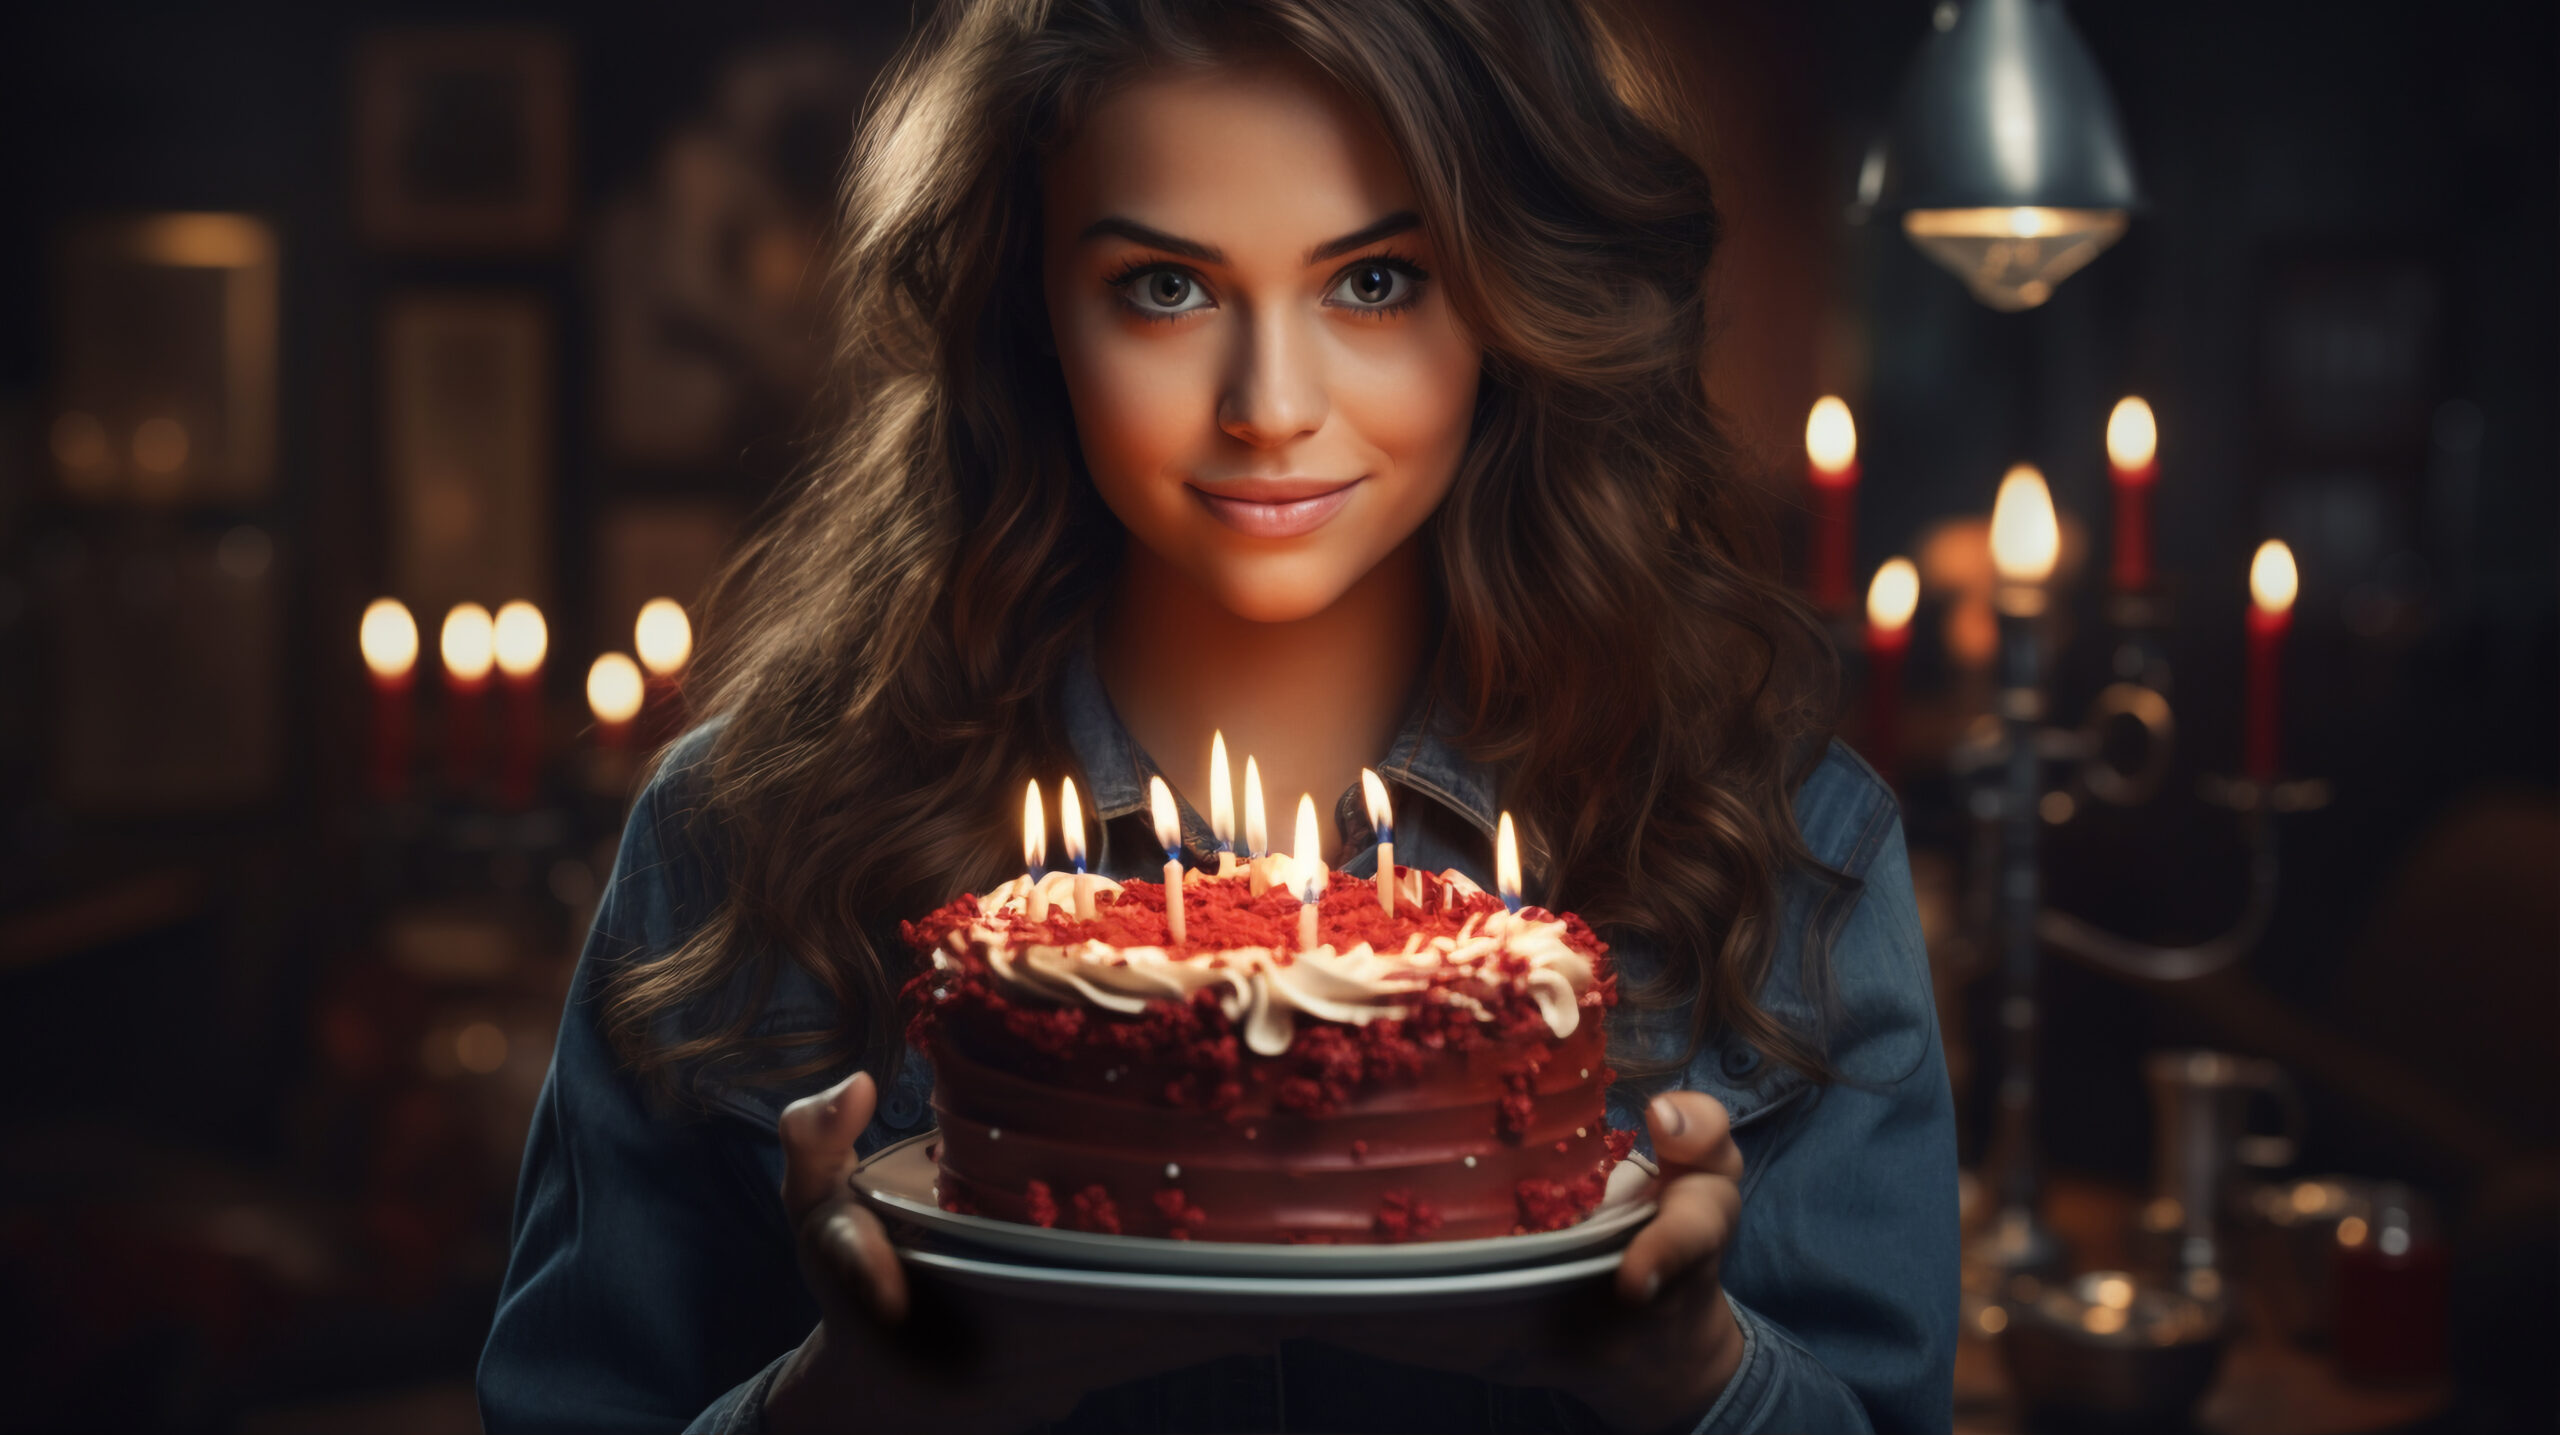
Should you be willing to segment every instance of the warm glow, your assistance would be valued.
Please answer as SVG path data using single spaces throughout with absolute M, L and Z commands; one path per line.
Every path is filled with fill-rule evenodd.
M 1263 788 L 1256 759 L 1249 753 L 1245 767 L 1244 808 L 1246 857 L 1268 854 L 1270 848 Z
M 2138 397 L 2128 397 L 2119 401 L 2112 411 L 2106 430 L 2106 445 L 2111 463 L 2120 473 L 2147 469 L 2156 455 L 2158 434 L 2154 414 L 2146 401 Z
M 639 611 L 635 627 L 635 651 L 650 673 L 659 677 L 669 677 L 681 672 L 689 660 L 693 643 L 692 627 L 683 607 L 672 599 L 658 598 L 646 602 Z
M 587 698 L 592 712 L 600 723 L 616 725 L 631 722 L 642 711 L 644 686 L 639 668 L 629 656 L 618 652 L 608 652 L 598 657 L 591 666 L 586 683 Z
M 1500 814 L 1497 833 L 1496 872 L 1498 892 L 1507 907 L 1516 911 L 1522 901 L 1522 883 L 1515 825 L 1507 809 Z
M 440 632 L 440 653 L 444 667 L 449 674 L 465 681 L 475 681 L 485 678 L 491 668 L 494 656 L 494 624 L 489 611 L 478 603 L 467 602 L 454 606 L 447 614 Z
M 1393 843 L 1392 809 L 1385 786 L 1375 772 L 1365 767 L 1361 771 L 1361 783 L 1368 817 L 1381 843 Z
M 1815 468 L 1828 475 L 1838 475 L 1846 471 L 1856 458 L 1857 444 L 1854 420 L 1845 402 L 1836 396 L 1825 395 L 1814 404 L 1807 420 L 1805 441 L 1809 459 Z
M 1024 808 L 1024 850 L 1027 869 L 1037 875 L 1045 863 L 1045 816 L 1039 783 L 1035 778 L 1027 784 Z
M 1904 215 L 1904 233 L 1934 261 L 1963 279 L 1979 300 L 2006 313 L 2032 308 L 2050 299 L 2053 289 L 2117 240 L 2126 230 L 2128 218 L 2124 211 L 2026 206 L 1915 210 Z
M 1078 873 L 1084 872 L 1086 857 L 1081 805 L 1072 776 L 1062 780 L 1060 811 L 1062 842 L 1068 861 Z
M 1302 794 L 1296 817 L 1292 875 L 1292 882 L 1301 901 L 1311 903 L 1318 900 L 1324 888 L 1326 871 L 1322 858 L 1315 804 L 1310 794 Z
M 2260 545 L 2250 567 L 2249 584 L 2253 602 L 2260 611 L 2273 615 L 2286 612 L 2293 606 L 2299 591 L 2298 568 L 2289 547 L 2281 540 L 2270 539 Z
M 1899 631 L 1910 623 L 1919 599 L 1920 586 L 1917 568 L 1908 557 L 1894 557 L 1881 566 L 1872 581 L 1867 599 L 1867 612 L 1870 624 L 1882 631 Z
M 2032 466 L 2021 464 L 2010 470 L 1999 486 L 1991 519 L 1989 540 L 1995 568 L 2004 581 L 2015 584 L 2040 584 L 2052 575 L 2058 556 L 2060 538 L 2056 514 L 2043 475 Z
M 1165 852 L 1169 861 L 1177 860 L 1181 845 L 1181 826 L 1178 807 L 1169 787 L 1161 776 L 1150 776 L 1150 807 L 1153 829 L 1159 845 Z
M 1228 754 L 1221 730 L 1213 730 L 1211 761 L 1211 824 L 1213 836 L 1220 850 L 1232 850 L 1235 832 L 1232 787 Z
M 407 674 L 415 664 L 419 649 L 419 631 L 408 609 L 396 599 L 385 597 L 370 603 L 362 615 L 359 636 L 360 650 L 367 668 L 377 677 L 394 678 Z
M 507 675 L 520 678 L 529 677 L 539 672 L 547 652 L 547 626 L 539 610 L 530 603 L 519 600 L 507 603 L 498 610 L 494 622 L 494 648 L 496 664 Z

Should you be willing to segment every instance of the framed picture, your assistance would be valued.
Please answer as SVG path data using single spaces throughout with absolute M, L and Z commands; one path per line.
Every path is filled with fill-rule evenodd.
M 77 501 L 250 506 L 266 499 L 274 479 L 279 267 L 275 233 L 263 219 L 232 213 L 163 213 L 76 223 L 64 232 L 57 251 L 59 355 L 49 436 L 55 481 L 64 495 Z
M 557 35 L 532 29 L 436 29 L 380 32 L 359 43 L 354 72 L 355 185 L 361 230 L 374 242 L 396 248 L 458 250 L 534 250 L 554 246 L 566 235 L 572 198 L 571 65 L 567 43 Z
M 429 643 L 445 609 L 468 599 L 491 607 L 518 597 L 548 606 L 554 428 L 553 326 L 548 306 L 537 296 L 509 291 L 411 291 L 389 300 L 383 318 L 381 427 L 392 590 L 414 606 Z
M 700 624 L 703 600 L 739 534 L 740 515 L 732 506 L 712 499 L 630 500 L 608 506 L 599 522 L 596 547 L 596 642 L 601 649 L 630 650 L 638 609 L 651 598 L 673 598 Z

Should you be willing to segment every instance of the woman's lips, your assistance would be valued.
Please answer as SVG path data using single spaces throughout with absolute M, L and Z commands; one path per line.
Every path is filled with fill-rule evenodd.
M 1361 479 L 1344 480 L 1281 478 L 1221 482 L 1214 490 L 1198 483 L 1191 486 L 1211 514 L 1235 530 L 1254 537 L 1283 538 L 1303 535 L 1321 526 L 1346 504 Z

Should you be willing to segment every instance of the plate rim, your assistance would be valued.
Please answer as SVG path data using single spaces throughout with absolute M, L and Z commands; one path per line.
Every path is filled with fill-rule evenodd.
M 1273 1298 L 1343 1299 L 1485 1294 L 1570 1282 L 1612 1271 L 1624 1253 L 1614 1250 L 1562 1260 L 1469 1271 L 1377 1276 L 1280 1276 L 1121 1270 L 1018 1263 L 901 1247 L 901 1254 L 930 1268 L 987 1278 L 1080 1289 L 1182 1295 L 1234 1295 Z
M 1589 1226 L 1592 1218 L 1555 1231 L 1405 1243 L 1294 1245 L 1273 1242 L 1179 1241 L 1158 1237 L 1056 1230 L 944 1210 L 864 1182 L 863 1174 L 880 1162 L 938 1136 L 937 1126 L 874 1149 L 847 1178 L 853 1190 L 865 1201 L 909 1225 L 979 1249 L 1021 1256 L 1014 1244 L 1054 1239 L 1061 1243 L 1053 1257 L 1033 1257 L 1042 1269 L 1067 1269 L 1199 1279 L 1318 1280 L 1335 1283 L 1381 1280 L 1440 1279 L 1539 1267 L 1595 1243 L 1614 1242 L 1658 1213 L 1658 1196 L 1648 1194 L 1609 1218 L 1624 1224 L 1599 1234 L 1584 1232 L 1583 1242 L 1553 1239 Z M 1632 1149 L 1625 1158 L 1651 1181 L 1660 1180 L 1659 1165 Z M 1355 1265 L 1346 1270 L 1344 1252 L 1375 1253 L 1374 1264 L 1388 1268 L 1365 1272 Z M 1190 1268 L 1217 1263 L 1222 1257 L 1261 1269 L 1223 1272 Z M 1421 1270 L 1392 1270 L 1396 1258 L 1386 1252 L 1431 1265 Z M 1311 1269 L 1293 1274 L 1272 1273 L 1269 1264 L 1301 1262 Z M 1544 1239 L 1553 1250 L 1511 1244 Z M 1104 1253 L 1116 1248 L 1132 1252 L 1116 1262 Z M 994 1228 L 988 1237 L 971 1236 L 980 1227 Z M 1132 1268 L 1125 1261 L 1142 1258 L 1150 1263 Z M 899 1242 L 900 1251 L 914 1254 L 914 1247 Z

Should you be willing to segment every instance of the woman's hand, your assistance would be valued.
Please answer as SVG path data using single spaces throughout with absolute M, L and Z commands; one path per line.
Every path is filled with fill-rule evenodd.
M 911 1284 L 881 1223 L 850 1187 L 857 1138 L 871 1121 L 878 1090 L 868 1073 L 858 1073 L 837 1086 L 790 1104 L 779 1121 L 785 1164 L 782 1199 L 796 1230 L 802 1274 L 820 1303 L 823 1319 L 790 1357 L 767 1396 L 764 1419 L 771 1430 L 1015 1430 L 1064 1416 L 1087 1391 L 1271 1344 L 1271 1333 L 1249 1323 L 1118 1315 L 1098 1320 L 1088 1311 L 1033 1301 L 963 1301 L 935 1286 Z
M 1662 1175 L 1658 1214 L 1637 1233 L 1622 1255 L 1612 1288 L 1556 1302 L 1507 1304 L 1413 1318 L 1384 1318 L 1307 1333 L 1375 1355 L 1458 1372 L 1505 1384 L 1556 1387 L 1575 1395 L 1618 1430 L 1650 1431 L 1698 1419 L 1739 1369 L 1744 1340 L 1721 1288 L 1718 1269 L 1740 1213 L 1743 1164 L 1724 1106 L 1700 1092 L 1674 1091 L 1655 1098 L 1646 1113 Z

